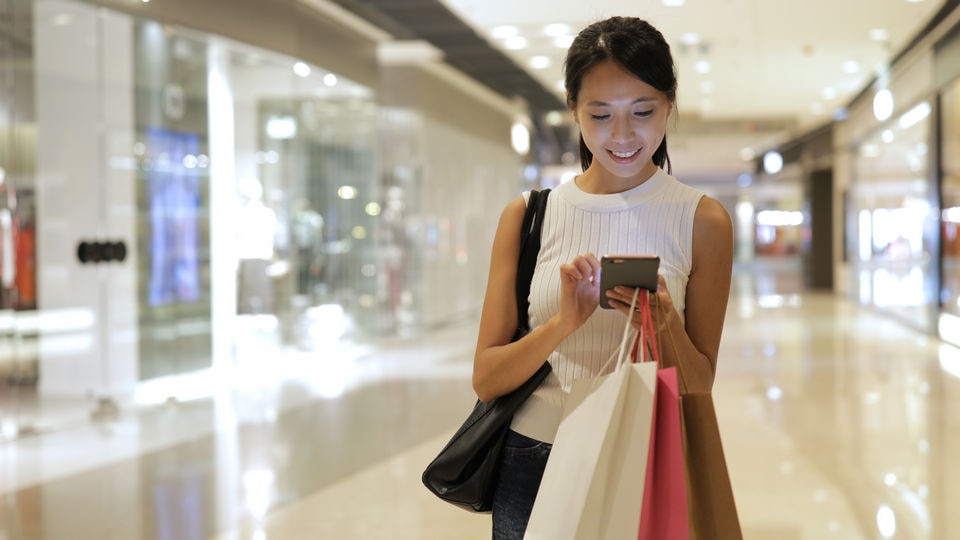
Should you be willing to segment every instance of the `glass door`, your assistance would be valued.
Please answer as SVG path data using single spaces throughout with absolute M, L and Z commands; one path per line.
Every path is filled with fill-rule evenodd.
M 16 436 L 21 430 L 30 430 L 28 416 L 35 400 L 35 386 L 39 374 L 37 354 L 36 318 L 37 296 L 35 257 L 36 235 L 35 202 L 35 115 L 32 100 L 33 89 L 33 46 L 31 38 L 32 7 L 28 0 L 5 0 L 0 2 L 0 17 L 7 23 L 0 27 L 0 442 Z
M 3 184 L 0 188 L 0 321 L 4 377 L 0 384 L 0 409 L 5 439 L 26 432 L 45 431 L 93 418 L 114 416 L 120 400 L 132 394 L 137 377 L 135 348 L 137 341 L 135 250 L 135 173 L 130 153 L 134 145 L 131 47 L 132 23 L 130 18 L 85 4 L 58 0 L 9 0 L 2 4 L 13 24 L 2 37 L 2 61 L 4 79 L 2 133 Z

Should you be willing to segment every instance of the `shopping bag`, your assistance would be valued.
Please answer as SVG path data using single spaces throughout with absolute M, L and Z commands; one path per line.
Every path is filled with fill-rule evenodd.
M 559 426 L 531 514 L 524 539 L 532 540 L 592 540 L 637 538 L 639 519 L 643 498 L 658 367 L 652 363 L 626 363 L 620 364 L 611 375 L 575 381 L 564 407 L 564 416 Z
M 704 540 L 734 540 L 743 539 L 734 497 L 726 463 L 712 393 L 702 393 L 689 393 L 681 395 L 682 430 L 686 470 L 691 539 Z
M 734 497 L 722 445 L 718 422 L 711 392 L 689 392 L 680 369 L 675 367 L 677 376 L 683 456 L 683 466 L 686 478 L 687 513 L 689 518 L 689 538 L 695 540 L 740 540 L 742 536 Z M 646 332 L 655 359 L 659 363 L 648 299 L 645 294 L 641 299 L 642 325 Z M 643 340 L 645 332 L 641 332 L 639 348 L 644 351 L 648 343 Z M 674 353 L 678 356 L 673 336 L 668 335 Z M 636 358 L 638 347 L 636 343 L 632 353 Z M 641 534 L 647 525 L 641 522 Z M 666 536 L 655 536 L 652 538 L 673 538 Z M 651 494 L 655 499 L 659 495 Z
M 680 402 L 676 367 L 658 369 L 653 422 L 638 540 L 687 540 L 689 536 L 688 507 L 682 436 Z

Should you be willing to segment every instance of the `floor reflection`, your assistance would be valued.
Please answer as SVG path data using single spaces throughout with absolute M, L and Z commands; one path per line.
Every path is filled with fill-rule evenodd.
M 331 367 L 318 358 L 277 364 L 284 377 L 249 377 L 208 399 L 159 405 L 109 422 L 89 423 L 0 444 L 0 539 L 286 539 L 319 538 L 358 539 L 489 538 L 489 516 L 469 514 L 437 500 L 421 486 L 419 475 L 474 403 L 468 379 L 477 321 L 464 321 L 412 339 L 400 339 L 356 352 L 347 366 Z M 829 294 L 805 292 L 794 266 L 754 264 L 737 272 L 721 350 L 715 397 L 745 536 L 749 539 L 896 539 L 941 540 L 960 538 L 960 516 L 951 511 L 960 501 L 960 471 L 951 458 L 960 451 L 958 422 L 950 412 L 960 403 L 960 349 L 920 333 L 892 319 Z

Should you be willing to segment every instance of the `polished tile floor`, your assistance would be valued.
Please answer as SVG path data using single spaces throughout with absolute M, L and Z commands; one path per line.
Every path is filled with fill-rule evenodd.
M 464 321 L 413 339 L 385 342 L 373 347 L 321 352 L 278 360 L 285 376 L 231 385 L 210 399 L 154 407 L 96 422 L 85 421 L 0 444 L 0 539 L 165 539 L 190 540 L 343 539 L 489 539 L 489 516 L 470 514 L 434 499 L 420 484 L 419 474 L 474 403 L 468 379 L 477 321 Z M 960 425 L 960 350 L 830 294 L 802 292 L 795 277 L 741 268 L 730 304 L 714 395 L 746 539 L 958 539 L 960 535 Z

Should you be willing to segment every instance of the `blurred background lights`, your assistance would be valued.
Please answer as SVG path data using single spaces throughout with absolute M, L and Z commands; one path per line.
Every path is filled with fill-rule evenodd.
M 931 105 L 927 102 L 922 102 L 902 115 L 899 120 L 899 126 L 903 129 L 909 129 L 928 117 L 931 112 Z M 892 108 L 892 97 L 891 99 L 891 110 Z
M 893 538 L 896 533 L 896 517 L 894 511 L 887 505 L 885 504 L 880 506 L 877 511 L 876 518 L 877 527 L 882 537 L 888 539 Z
M 527 48 L 528 43 L 527 39 L 521 36 L 515 36 L 505 40 L 504 44 L 506 48 L 513 50 L 519 50 Z
M 517 27 L 509 25 L 502 25 L 494 28 L 491 33 L 494 38 L 499 39 L 507 39 L 518 35 L 519 31 Z
M 257 520 L 264 519 L 271 502 L 275 476 L 272 470 L 265 469 L 249 470 L 243 474 L 243 483 L 245 494 L 245 506 L 250 515 Z
M 293 139 L 297 133 L 297 123 L 295 118 L 291 116 L 281 116 L 279 117 L 272 117 L 267 120 L 266 127 L 267 136 L 272 139 L 279 140 Z
M 515 122 L 511 129 L 511 143 L 514 150 L 520 155 L 527 155 L 530 150 L 530 130 L 521 122 Z
M 560 23 L 555 23 L 544 26 L 544 34 L 552 37 L 556 37 L 565 36 L 569 35 L 571 31 L 569 25 Z
M 307 77 L 311 74 L 311 70 L 310 66 L 303 62 L 296 62 L 293 67 L 294 73 L 301 77 Z
M 894 107 L 894 102 L 892 92 L 888 89 L 880 89 L 875 95 L 873 101 L 873 110 L 875 118 L 879 121 L 885 121 L 891 117 Z
M 764 169 L 767 174 L 777 174 L 783 169 L 783 157 L 778 151 L 768 151 L 763 158 L 763 165 Z
M 531 67 L 538 69 L 542 69 L 546 68 L 550 66 L 550 60 L 548 56 L 538 55 L 531 58 L 530 63 Z

